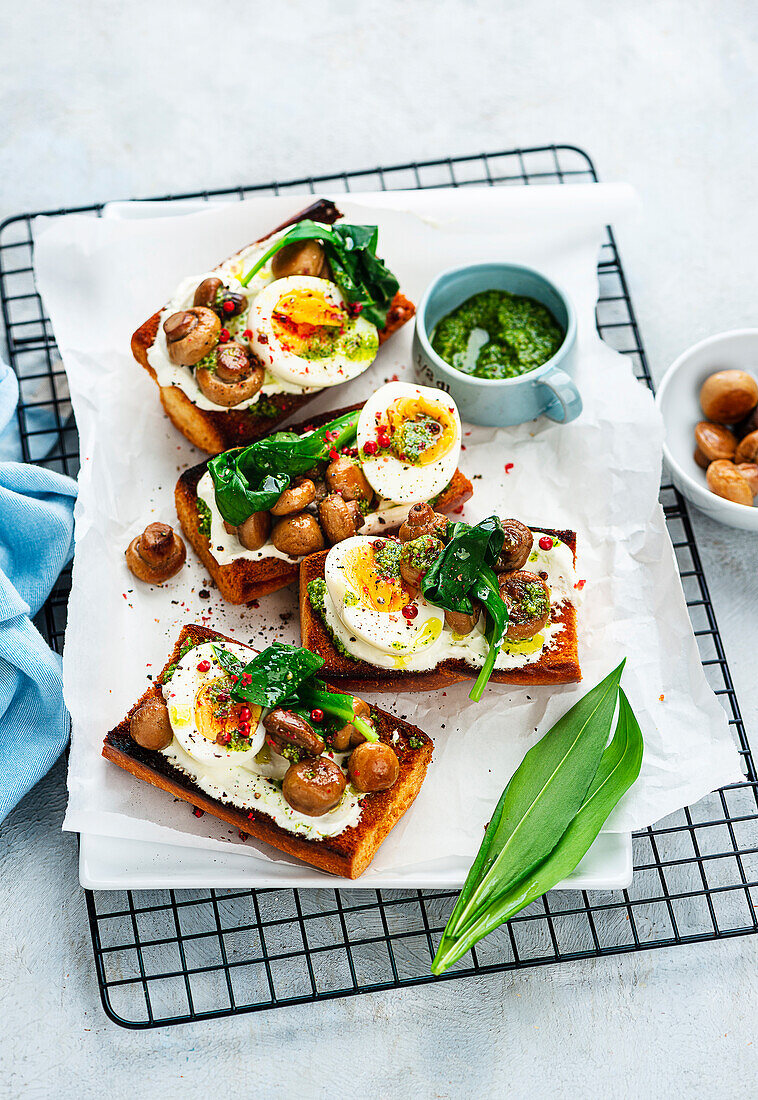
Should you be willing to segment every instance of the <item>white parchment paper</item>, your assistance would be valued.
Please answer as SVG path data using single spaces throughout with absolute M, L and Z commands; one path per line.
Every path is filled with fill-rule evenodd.
M 493 258 L 536 265 L 569 291 L 578 315 L 578 384 L 585 402 L 582 417 L 566 427 L 542 419 L 512 429 L 465 428 L 461 468 L 474 479 L 475 493 L 463 516 L 472 523 L 494 512 L 578 532 L 578 575 L 585 582 L 578 624 L 583 685 L 525 689 L 492 686 L 478 705 L 468 702 L 466 684 L 435 694 L 374 697 L 375 701 L 424 728 L 435 740 L 434 760 L 416 803 L 381 848 L 372 867 L 372 886 L 390 874 L 436 863 L 462 882 L 498 795 L 528 748 L 579 695 L 627 656 L 623 683 L 646 735 L 642 776 L 605 826 L 610 832 L 641 828 L 741 775 L 724 711 L 706 682 L 658 496 L 663 429 L 648 391 L 634 379 L 628 361 L 599 341 L 594 324 L 598 251 L 605 224 L 621 217 L 633 204 L 633 193 L 621 185 L 519 189 L 466 189 L 334 197 L 348 220 L 378 223 L 381 253 L 400 278 L 401 288 L 417 303 L 432 277 L 445 267 Z M 128 344 L 133 330 L 170 296 L 182 276 L 203 272 L 307 203 L 293 196 L 236 202 L 195 214 L 137 220 L 72 216 L 35 223 L 37 278 L 67 371 L 81 440 L 82 467 L 76 517 L 76 553 L 64 661 L 65 694 L 73 728 L 66 829 L 215 849 L 234 844 L 268 873 L 285 859 L 206 815 L 197 820 L 188 808 L 101 759 L 102 740 L 161 668 L 183 622 L 200 622 L 261 648 L 273 640 L 299 641 L 296 593 L 291 588 L 265 598 L 257 610 L 225 605 L 206 576 L 190 550 L 187 567 L 161 590 L 141 586 L 125 568 L 124 548 L 153 519 L 176 523 L 172 492 L 180 471 L 202 459 L 163 415 L 154 383 L 132 358 Z M 314 412 L 363 399 L 391 376 L 411 377 L 410 324 L 386 344 L 367 375 L 320 397 L 309 407 Z

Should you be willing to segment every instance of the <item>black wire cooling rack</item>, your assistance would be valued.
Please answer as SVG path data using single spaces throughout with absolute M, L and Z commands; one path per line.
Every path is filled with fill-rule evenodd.
M 350 890 L 227 890 L 86 892 L 98 981 L 106 1014 L 123 1027 L 142 1028 L 210 1018 L 466 976 L 741 935 L 758 930 L 758 782 L 684 501 L 670 485 L 662 486 L 662 500 L 706 674 L 726 710 L 743 759 L 744 782 L 723 789 L 634 836 L 635 877 L 629 891 L 614 892 L 551 892 L 481 943 L 442 979 L 431 979 L 429 966 L 456 895 L 450 892 Z M 33 276 L 32 213 L 8 219 L 0 228 L 0 291 L 10 359 L 20 379 L 19 433 L 25 459 L 75 476 L 78 468 L 78 446 L 64 372 Z M 249 187 L 162 198 L 174 200 L 230 200 L 264 194 L 332 194 L 349 191 L 482 185 L 507 186 L 592 182 L 598 179 L 589 156 L 573 146 L 554 146 L 461 157 Z M 652 384 L 614 237 L 609 229 L 599 264 L 598 330 L 605 341 L 628 358 L 641 383 Z M 40 616 L 38 623 L 57 650 L 62 648 L 70 576 L 64 573 Z M 89 206 L 78 211 L 98 216 L 103 206 Z

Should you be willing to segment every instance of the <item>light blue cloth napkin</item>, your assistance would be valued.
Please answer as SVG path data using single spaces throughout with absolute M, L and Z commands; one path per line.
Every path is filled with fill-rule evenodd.
M 20 456 L 15 412 L 18 399 L 18 383 L 11 369 L 0 362 L 0 560 L 0 822 L 50 768 L 68 741 L 69 721 L 63 701 L 60 657 L 52 652 L 30 620 L 44 603 L 60 572 L 73 554 L 73 509 L 77 488 L 70 478 L 36 466 L 5 459 Z

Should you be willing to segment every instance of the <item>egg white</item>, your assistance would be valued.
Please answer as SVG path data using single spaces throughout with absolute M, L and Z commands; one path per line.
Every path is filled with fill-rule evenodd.
M 195 704 L 198 694 L 205 684 L 224 673 L 213 651 L 213 645 L 222 646 L 245 663 L 251 658 L 251 651 L 244 646 L 233 643 L 207 642 L 190 650 L 179 662 L 170 680 L 163 686 L 162 691 L 168 709 L 171 726 L 174 736 L 186 753 L 195 761 L 206 765 L 227 762 L 256 772 L 261 770 L 255 763 L 255 756 L 264 744 L 265 731 L 261 720 L 266 712 L 262 712 L 256 728 L 251 730 L 248 749 L 238 750 L 211 741 L 200 732 L 197 726 Z M 210 661 L 210 668 L 205 672 L 199 671 L 197 665 L 204 661 Z
M 346 561 L 351 550 L 375 541 L 377 537 L 355 536 L 334 545 L 328 554 L 325 565 L 325 580 L 328 593 L 338 616 L 347 631 L 382 652 L 393 655 L 416 653 L 435 643 L 440 636 L 444 625 L 444 611 L 428 603 L 419 595 L 415 601 L 418 610 L 415 618 L 409 620 L 400 612 L 386 612 L 378 611 L 364 603 L 346 573 Z
M 272 316 L 281 297 L 296 290 L 319 291 L 333 306 L 344 307 L 345 300 L 339 288 L 331 281 L 309 276 L 291 276 L 271 282 L 255 298 L 249 313 L 249 326 L 253 332 L 252 347 L 268 371 L 280 380 L 306 387 L 326 388 L 343 383 L 363 373 L 372 364 L 375 354 L 352 359 L 338 349 L 330 356 L 311 360 L 303 358 L 284 348 L 275 333 Z M 346 335 L 366 339 L 374 338 L 378 350 L 378 335 L 376 327 L 359 314 L 347 322 Z
M 363 472 L 374 490 L 380 497 L 399 503 L 428 501 L 446 487 L 454 474 L 459 459 L 461 443 L 461 423 L 456 404 L 450 396 L 437 389 L 404 382 L 390 382 L 380 388 L 367 401 L 360 414 L 357 429 L 357 443 L 362 456 Z M 377 425 L 388 409 L 397 399 L 422 397 L 427 401 L 448 411 L 453 417 L 456 429 L 456 438 L 452 447 L 438 460 L 427 465 L 417 465 L 402 461 L 391 451 L 368 456 L 363 449 L 369 440 L 376 440 Z

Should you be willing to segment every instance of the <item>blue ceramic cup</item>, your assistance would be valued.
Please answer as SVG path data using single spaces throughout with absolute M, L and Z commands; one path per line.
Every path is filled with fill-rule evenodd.
M 576 319 L 572 303 L 565 293 L 538 271 L 518 264 L 488 262 L 448 270 L 437 276 L 427 289 L 417 313 L 413 342 L 413 357 L 417 378 L 424 384 L 442 389 L 453 397 L 463 420 L 479 425 L 502 426 L 520 424 L 544 414 L 554 421 L 565 423 L 576 418 L 582 411 L 582 399 L 571 376 L 576 349 Z M 431 337 L 438 322 L 467 299 L 480 292 L 493 289 L 533 298 L 549 309 L 565 333 L 564 340 L 557 352 L 543 365 L 517 377 L 502 379 L 485 379 L 465 374 L 445 362 L 431 347 Z

